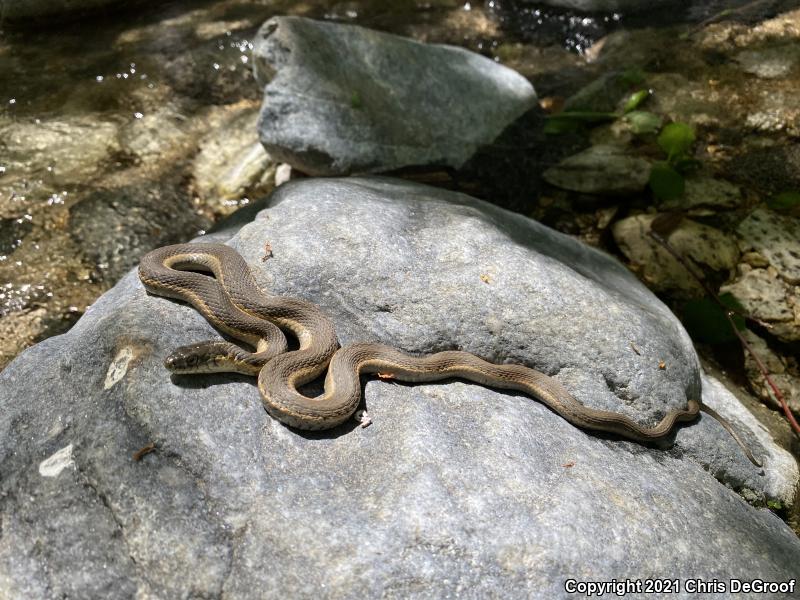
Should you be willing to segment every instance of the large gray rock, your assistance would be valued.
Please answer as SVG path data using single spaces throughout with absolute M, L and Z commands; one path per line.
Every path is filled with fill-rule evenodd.
M 146 294 L 133 272 L 96 303 L 70 332 L 30 348 L 0 374 L 0 587 L 9 597 L 154 598 L 219 597 L 565 597 L 564 579 L 605 580 L 649 576 L 710 579 L 747 576 L 777 581 L 796 575 L 800 541 L 774 513 L 749 506 L 731 487 L 755 499 L 791 502 L 798 469 L 720 383 L 701 376 L 691 343 L 670 311 L 612 259 L 532 221 L 462 195 L 388 179 L 302 180 L 278 188 L 269 207 L 230 240 L 253 267 L 260 284 L 275 293 L 298 295 L 320 304 L 334 319 L 342 343 L 376 339 L 416 353 L 460 347 L 496 361 L 522 362 L 554 375 L 587 405 L 621 411 L 643 422 L 699 396 L 733 420 L 767 466 L 754 469 L 719 425 L 706 416 L 677 430 L 673 445 L 660 449 L 579 430 L 531 398 L 457 381 L 421 386 L 369 380 L 364 393 L 374 424 L 363 430 L 352 423 L 330 432 L 306 433 L 290 430 L 266 415 L 252 380 L 238 376 L 168 377 L 162 359 L 177 345 L 218 335 L 191 307 Z M 137 463 L 131 455 L 150 442 L 157 448 Z M 264 243 L 270 242 L 274 257 L 264 261 Z M 208 237 L 228 239 L 230 230 Z
M 423 44 L 416 41 L 355 26 L 326 23 L 298 17 L 276 17 L 264 23 L 257 36 L 253 53 L 255 78 L 266 88 L 259 126 L 261 140 L 271 157 L 311 174 L 324 175 L 387 171 L 413 165 L 462 166 L 480 146 L 492 142 L 511 122 L 536 104 L 536 95 L 530 83 L 519 74 L 477 54 L 452 46 Z

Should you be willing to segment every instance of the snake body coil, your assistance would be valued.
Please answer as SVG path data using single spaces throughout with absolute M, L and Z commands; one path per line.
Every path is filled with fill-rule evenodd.
M 260 289 L 244 259 L 232 248 L 219 244 L 184 244 L 160 248 L 149 253 L 140 261 L 139 276 L 147 290 L 154 294 L 180 299 L 190 303 L 213 325 L 225 333 L 256 347 L 254 354 L 226 342 L 208 342 L 179 348 L 167 358 L 166 365 L 171 371 L 181 373 L 232 371 L 256 375 L 263 403 L 268 413 L 289 426 L 310 430 L 328 429 L 344 423 L 355 411 L 361 399 L 360 373 L 385 373 L 401 381 L 426 382 L 450 378 L 461 378 L 492 387 L 521 391 L 539 400 L 577 427 L 613 433 L 638 442 L 655 442 L 667 436 L 677 422 L 693 420 L 705 406 L 691 399 L 685 409 L 669 411 L 656 426 L 646 427 L 621 414 L 587 407 L 580 403 L 556 380 L 536 370 L 519 365 L 500 365 L 489 363 L 467 352 L 448 351 L 417 358 L 378 343 L 357 343 L 339 349 L 333 323 L 315 304 L 296 298 L 268 296 Z M 323 395 L 317 398 L 307 397 L 298 392 L 298 387 L 318 377 L 328 367 Z M 753 463 L 759 464 L 730 427 L 717 414 L 709 412 L 731 433 Z M 282 328 L 298 338 L 299 348 L 288 352 Z M 212 277 L 191 271 L 208 271 Z

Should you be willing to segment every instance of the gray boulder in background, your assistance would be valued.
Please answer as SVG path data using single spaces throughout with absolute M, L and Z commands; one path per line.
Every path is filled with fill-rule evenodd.
M 731 419 L 766 464 L 763 471 L 754 468 L 718 424 L 706 416 L 681 427 L 664 450 L 577 429 L 533 399 L 458 381 L 416 386 L 372 379 L 365 386 L 366 405 L 375 423 L 364 430 L 352 422 L 330 432 L 297 432 L 280 424 L 265 413 L 253 378 L 235 376 L 172 377 L 162 367 L 163 358 L 178 345 L 219 336 L 192 307 L 147 295 L 133 272 L 97 301 L 69 333 L 45 341 L 23 353 L 0 374 L 0 588 L 13 598 L 333 597 L 565 597 L 564 582 L 649 577 L 716 579 L 742 577 L 781 581 L 796 576 L 800 541 L 774 513 L 749 506 L 730 486 L 755 499 L 791 502 L 798 468 L 718 381 L 702 376 L 690 341 L 670 311 L 616 261 L 540 224 L 463 195 L 390 179 L 301 180 L 278 188 L 269 207 L 238 232 L 226 230 L 199 241 L 229 241 L 246 258 L 263 288 L 312 300 L 333 316 L 341 342 L 381 341 L 418 354 L 459 347 L 492 360 L 524 363 L 555 376 L 587 405 L 619 411 L 646 422 L 698 396 Z M 151 442 L 156 449 L 137 462 L 132 455 Z M 274 256 L 264 260 L 267 241 Z
M 260 138 L 270 156 L 314 176 L 388 171 L 412 165 L 434 165 L 458 168 L 468 160 L 480 146 L 491 142 L 513 121 L 537 103 L 532 85 L 521 75 L 482 56 L 458 47 L 428 44 L 356 26 L 321 22 L 299 17 L 275 17 L 264 24 L 257 35 L 253 52 L 255 78 L 264 87 L 264 100 L 259 122 Z

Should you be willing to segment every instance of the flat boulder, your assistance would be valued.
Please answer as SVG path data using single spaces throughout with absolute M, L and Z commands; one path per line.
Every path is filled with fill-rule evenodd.
M 197 240 L 227 241 L 245 257 L 260 285 L 274 294 L 299 296 L 320 305 L 333 318 L 341 343 L 379 341 L 416 354 L 461 348 L 496 362 L 522 363 L 555 377 L 586 405 L 621 412 L 644 424 L 698 397 L 731 420 L 766 466 L 754 468 L 720 425 L 706 415 L 679 427 L 661 448 L 578 429 L 531 397 L 456 380 L 420 385 L 370 378 L 364 388 L 372 426 L 362 429 L 353 421 L 327 432 L 301 432 L 285 427 L 266 414 L 253 378 L 219 375 L 170 377 L 162 361 L 176 346 L 219 336 L 191 306 L 147 294 L 133 271 L 98 300 L 69 332 L 29 348 L 0 374 L 0 586 L 9 598 L 338 597 L 565 597 L 565 583 L 648 577 L 727 581 L 739 577 L 783 582 L 797 576 L 800 540 L 779 517 L 744 501 L 791 503 L 798 476 L 796 464 L 720 383 L 702 374 L 690 340 L 669 310 L 614 259 L 535 222 L 464 195 L 386 178 L 303 179 L 280 186 L 254 220 Z
M 460 168 L 481 145 L 491 143 L 515 119 L 537 104 L 533 86 L 518 73 L 478 54 L 453 46 L 428 44 L 356 26 L 317 21 L 299 17 L 276 17 L 264 23 L 257 35 L 253 52 L 255 76 L 264 89 L 264 100 L 259 122 L 260 138 L 270 156 L 314 176 L 383 172 L 410 166 L 431 165 Z

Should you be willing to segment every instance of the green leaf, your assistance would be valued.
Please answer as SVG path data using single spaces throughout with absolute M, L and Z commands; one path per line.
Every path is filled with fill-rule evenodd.
M 736 337 L 725 314 L 725 309 L 708 297 L 697 300 L 692 300 L 685 305 L 683 313 L 683 321 L 687 330 L 695 341 L 712 344 L 718 344 L 733 341 Z M 728 308 L 744 310 L 732 294 L 726 293 L 719 296 L 721 302 Z M 733 315 L 733 320 L 737 329 L 744 330 L 744 319 L 738 315 Z
M 619 116 L 613 113 L 582 111 L 565 111 L 548 117 L 544 126 L 544 132 L 547 134 L 562 134 L 576 131 L 583 125 L 588 125 L 615 120 Z
M 660 162 L 653 165 L 648 183 L 654 195 L 661 200 L 670 200 L 678 198 L 684 193 L 685 185 L 685 181 L 682 175 L 676 171 L 668 164 L 663 162 Z
M 637 91 L 630 95 L 624 106 L 623 111 L 624 113 L 628 113 L 634 110 L 648 98 L 650 94 L 649 90 L 645 89 L 642 89 Z
M 364 106 L 360 96 L 357 92 L 353 92 L 351 96 L 350 104 L 353 109 L 360 109 Z
M 695 135 L 692 127 L 684 123 L 677 122 L 671 123 L 664 127 L 658 137 L 658 144 L 667 154 L 669 160 L 679 156 L 687 154 L 695 140 Z
M 779 194 L 767 200 L 768 207 L 777 211 L 787 211 L 800 206 L 800 192 L 796 191 L 788 191 Z
M 767 503 L 768 508 L 773 509 L 771 510 L 779 511 L 783 509 L 784 508 L 782 502 L 775 500 L 768 500 Z
M 631 111 L 626 114 L 624 118 L 630 125 L 632 131 L 636 134 L 640 135 L 657 133 L 662 125 L 662 117 L 653 113 L 644 111 Z

